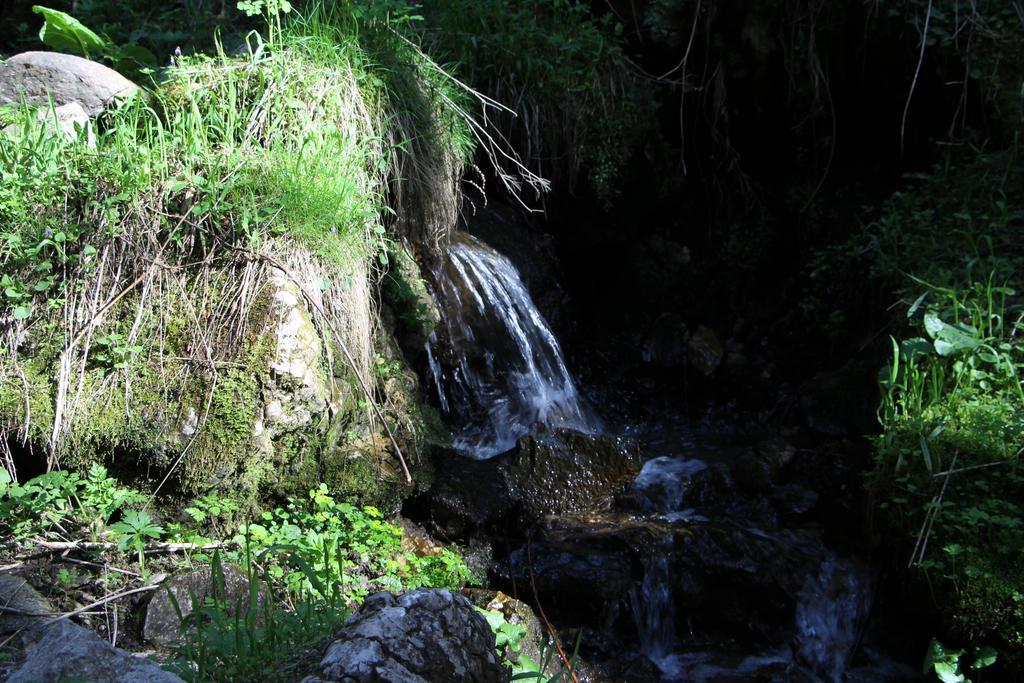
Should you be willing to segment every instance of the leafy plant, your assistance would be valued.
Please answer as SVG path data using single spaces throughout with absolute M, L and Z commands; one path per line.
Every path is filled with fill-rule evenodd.
M 166 666 L 187 681 L 291 680 L 306 648 L 327 636 L 349 613 L 334 594 L 325 598 L 301 593 L 290 597 L 288 609 L 277 607 L 273 583 L 257 573 L 254 564 L 247 562 L 248 595 L 233 604 L 228 600 L 221 554 L 215 553 L 211 562 L 212 590 L 203 602 L 192 595 L 192 617 L 183 621 L 182 638 L 173 648 L 174 656 Z M 181 619 L 182 611 L 172 593 L 172 603 Z
M 40 41 L 58 51 L 81 55 L 87 58 L 97 57 L 110 61 L 117 69 L 130 75 L 152 74 L 157 65 L 157 60 L 151 51 L 137 44 L 116 45 L 98 35 L 68 13 L 38 5 L 32 8 L 35 13 L 42 15 L 44 22 L 39 34 Z
M 422 586 L 455 588 L 474 578 L 459 556 L 446 548 L 436 555 L 421 556 L 402 549 L 402 531 L 383 520 L 380 512 L 372 507 L 357 508 L 347 503 L 336 502 L 323 483 L 317 488 L 310 491 L 308 504 L 293 500 L 285 507 L 263 513 L 260 522 L 243 525 L 241 534 L 235 541 L 251 550 L 254 558 L 267 568 L 268 577 L 280 581 L 289 591 L 324 597 L 335 591 L 347 604 L 357 603 L 371 590 L 409 590 Z
M 936 639 L 932 639 L 929 646 L 924 662 L 924 674 L 933 672 L 942 683 L 972 683 L 971 679 L 966 677 L 962 669 L 965 664 L 964 650 L 949 650 Z M 983 647 L 975 651 L 966 667 L 977 672 L 994 664 L 997 658 L 996 651 L 988 647 Z
M 125 513 L 121 521 L 110 526 L 109 530 L 115 534 L 119 548 L 124 551 L 131 547 L 137 554 L 140 570 L 145 576 L 146 575 L 144 550 L 149 539 L 158 540 L 164 532 L 164 529 L 156 524 L 145 511 L 138 511 L 130 510 Z
M 144 347 L 140 345 L 127 345 L 122 334 L 112 332 L 106 335 L 97 338 L 94 342 L 94 348 L 91 355 L 92 362 L 107 370 L 119 370 L 128 367 L 131 360 L 142 352 Z

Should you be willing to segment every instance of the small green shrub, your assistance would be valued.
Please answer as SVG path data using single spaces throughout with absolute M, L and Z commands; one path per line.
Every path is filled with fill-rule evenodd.
M 108 523 L 117 513 L 145 502 L 146 498 L 136 491 L 122 486 L 101 466 L 93 465 L 84 478 L 75 473 L 55 471 L 36 477 L 23 484 L 13 481 L 7 471 L 0 467 L 0 526 L 17 541 L 39 534 L 44 534 L 56 527 L 78 531 L 95 541 L 108 529 Z
M 242 534 L 235 539 L 250 549 L 254 559 L 266 568 L 268 576 L 293 592 L 323 597 L 336 592 L 346 604 L 355 604 L 371 592 L 381 590 L 402 591 L 424 586 L 457 588 L 474 578 L 459 556 L 445 548 L 437 555 L 420 556 L 402 549 L 402 530 L 383 520 L 381 512 L 371 507 L 358 508 L 347 503 L 335 501 L 323 483 L 316 489 L 311 491 L 307 502 L 291 500 L 285 507 L 263 513 L 259 522 L 243 525 Z

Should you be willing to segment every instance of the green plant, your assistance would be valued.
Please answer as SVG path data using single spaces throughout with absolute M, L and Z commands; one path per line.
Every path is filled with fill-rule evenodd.
M 243 525 L 241 535 L 235 538 L 239 544 L 251 549 L 254 558 L 267 568 L 268 576 L 293 592 L 324 597 L 335 591 L 346 603 L 357 603 L 373 588 L 380 590 L 408 590 L 423 586 L 455 588 L 472 579 L 472 575 L 459 556 L 446 548 L 436 555 L 421 556 L 402 549 L 402 531 L 383 520 L 380 512 L 372 507 L 357 508 L 349 504 L 336 501 L 323 484 L 310 492 L 308 502 L 292 501 L 284 507 L 263 513 L 260 522 Z
M 971 683 L 971 679 L 966 677 L 962 669 L 965 663 L 964 650 L 949 650 L 936 639 L 932 639 L 930 643 L 924 662 L 923 673 L 928 674 L 933 672 L 942 683 Z M 997 653 L 992 648 L 984 647 L 976 650 L 966 666 L 969 670 L 978 671 L 994 664 L 997 658 Z
M 126 507 L 144 502 L 145 498 L 136 491 L 121 486 L 102 466 L 93 465 L 84 479 L 76 473 L 56 471 L 36 477 L 23 484 L 13 481 L 6 470 L 0 470 L 0 523 L 12 532 L 15 539 L 23 539 L 36 534 L 45 534 L 57 524 L 67 528 L 83 527 L 95 541 L 112 516 Z
M 183 619 L 182 639 L 173 647 L 174 656 L 165 666 L 188 681 L 292 680 L 296 672 L 293 668 L 302 661 L 304 650 L 329 634 L 349 613 L 334 595 L 324 599 L 293 595 L 288 608 L 279 607 L 274 598 L 273 585 L 259 574 L 250 562 L 247 577 L 248 593 L 233 604 L 228 600 L 221 555 L 215 552 L 211 561 L 212 591 L 202 602 L 191 594 L 192 610 L 189 620 Z M 182 612 L 176 599 L 171 595 L 172 604 L 182 619 Z
M 119 548 L 124 551 L 131 547 L 137 554 L 140 570 L 145 577 L 146 574 L 145 561 L 145 548 L 149 539 L 157 540 L 164 534 L 164 529 L 156 524 L 145 511 L 137 511 L 131 510 L 124 513 L 122 520 L 110 526 L 109 530 L 115 534 Z
M 32 11 L 43 16 L 44 24 L 39 33 L 40 40 L 48 46 L 58 51 L 81 55 L 87 58 L 102 58 L 109 61 L 119 70 L 133 76 L 153 74 L 157 66 L 157 60 L 154 54 L 146 48 L 136 44 L 116 45 L 107 39 L 101 37 L 69 14 L 53 9 L 36 5 Z

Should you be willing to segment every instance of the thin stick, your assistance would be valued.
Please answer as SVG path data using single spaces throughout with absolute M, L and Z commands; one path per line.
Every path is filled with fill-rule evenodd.
M 900 133 L 900 146 L 902 151 L 904 143 L 904 136 L 906 123 L 912 98 L 917 85 L 924 58 L 927 41 L 927 37 L 932 13 L 933 0 L 929 0 L 923 29 L 921 39 L 919 56 L 914 75 L 904 108 L 901 122 Z
M 932 476 L 936 478 L 955 474 L 1000 466 L 1006 464 L 1006 461 L 999 461 L 990 463 L 966 467 L 954 470 L 953 469 L 943 472 L 937 473 Z
M 528 568 L 532 592 L 540 615 L 563 663 L 566 668 L 573 683 L 579 683 L 579 680 L 569 659 L 562 648 L 557 635 L 552 625 L 546 616 L 538 596 L 532 564 L 531 540 L 528 540 L 526 546 L 527 552 Z
M 94 608 L 105 605 L 111 602 L 122 598 L 141 593 L 156 590 L 161 587 L 158 585 L 149 585 L 108 595 L 101 599 L 70 612 L 63 613 L 47 621 L 47 625 L 53 624 L 91 610 Z
M 912 553 L 908 568 L 912 567 L 915 563 L 919 563 L 923 562 L 924 557 L 931 531 L 935 520 L 938 515 L 938 511 L 948 486 L 958 456 L 958 452 L 954 454 L 950 466 L 951 470 L 947 471 L 946 476 L 939 494 L 932 499 L 931 504 L 927 512 Z
M 72 550 L 112 550 L 118 548 L 118 544 L 112 542 L 62 541 L 49 541 L 42 539 L 30 539 L 37 545 L 50 551 L 57 552 Z M 225 541 L 225 542 L 201 545 L 192 543 L 153 543 L 145 550 L 146 554 L 217 550 L 238 545 L 233 542 Z

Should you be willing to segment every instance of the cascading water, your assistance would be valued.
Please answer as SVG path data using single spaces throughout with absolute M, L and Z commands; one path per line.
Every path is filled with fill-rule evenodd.
M 673 656 L 676 643 L 674 598 L 671 585 L 669 564 L 670 554 L 664 551 L 655 553 L 644 561 L 644 576 L 642 581 L 630 590 L 630 602 L 642 652 L 664 673 L 674 674 L 674 663 Z
M 434 277 L 434 297 L 442 313 L 442 323 L 427 342 L 428 363 L 442 410 L 456 434 L 452 446 L 461 454 L 484 460 L 511 449 L 518 439 L 541 425 L 563 427 L 589 433 L 599 431 L 599 421 L 582 402 L 554 334 L 535 306 L 514 265 L 500 253 L 463 232 L 454 237 Z

